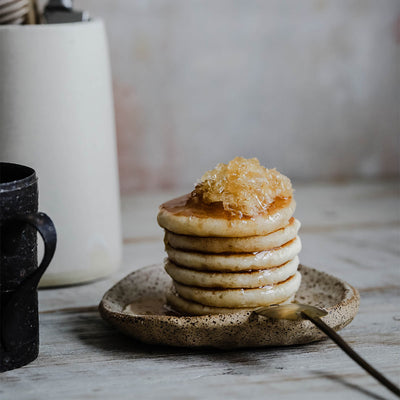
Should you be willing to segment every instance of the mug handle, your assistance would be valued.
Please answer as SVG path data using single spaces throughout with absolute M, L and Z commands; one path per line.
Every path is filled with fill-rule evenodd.
M 55 227 L 52 221 L 46 214 L 40 212 L 35 214 L 17 216 L 16 221 L 24 222 L 32 226 L 38 231 L 42 238 L 44 243 L 44 253 L 43 258 L 38 268 L 25 279 L 12 294 L 7 302 L 3 311 L 3 318 L 1 330 L 2 345 L 8 350 L 13 347 L 13 336 L 14 329 L 7 329 L 5 321 L 12 321 L 18 314 L 18 309 L 30 306 L 23 303 L 31 298 L 28 294 L 36 290 L 41 277 L 50 263 L 55 252 L 57 240 L 57 236 Z

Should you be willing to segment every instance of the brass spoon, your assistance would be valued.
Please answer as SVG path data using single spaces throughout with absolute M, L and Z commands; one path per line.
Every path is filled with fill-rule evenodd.
M 256 313 L 270 318 L 277 319 L 300 320 L 308 319 L 329 337 L 350 357 L 389 390 L 400 397 L 400 389 L 394 384 L 386 378 L 359 355 L 346 343 L 340 335 L 339 335 L 330 327 L 321 320 L 322 317 L 328 314 L 325 310 L 313 306 L 301 304 L 289 304 L 285 305 L 274 305 L 267 307 L 260 307 L 253 310 Z

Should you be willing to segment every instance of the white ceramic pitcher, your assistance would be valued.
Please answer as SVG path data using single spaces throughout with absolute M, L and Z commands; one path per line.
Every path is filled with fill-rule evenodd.
M 119 192 L 111 79 L 106 34 L 102 20 L 49 25 L 0 26 L 0 160 L 28 165 L 38 172 L 41 188 L 39 208 L 47 211 L 52 217 L 58 232 L 58 246 L 53 262 L 43 277 L 40 286 L 54 286 L 81 283 L 105 276 L 117 268 L 121 257 L 121 238 Z

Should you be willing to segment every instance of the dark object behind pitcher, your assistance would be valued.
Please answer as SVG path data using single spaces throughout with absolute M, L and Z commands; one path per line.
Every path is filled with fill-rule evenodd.
M 22 165 L 7 163 L 0 163 L 0 372 L 20 367 L 34 360 L 38 356 L 39 342 L 38 309 L 37 286 L 42 275 L 52 259 L 56 245 L 56 232 L 53 223 L 46 214 L 38 213 L 38 190 L 36 172 L 32 169 Z M 43 238 L 45 249 L 43 259 L 39 267 L 37 260 L 37 230 Z

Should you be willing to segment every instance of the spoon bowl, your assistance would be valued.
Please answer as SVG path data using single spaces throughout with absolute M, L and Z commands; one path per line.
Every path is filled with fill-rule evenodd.
M 313 306 L 304 304 L 290 303 L 292 304 L 278 305 L 273 305 L 266 307 L 259 307 L 253 310 L 258 314 L 263 315 L 263 316 L 275 319 L 300 320 L 304 319 L 302 313 L 306 313 L 319 318 L 327 315 L 328 312 L 320 308 Z

